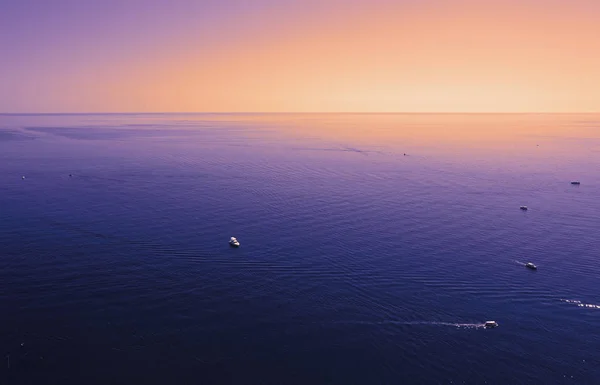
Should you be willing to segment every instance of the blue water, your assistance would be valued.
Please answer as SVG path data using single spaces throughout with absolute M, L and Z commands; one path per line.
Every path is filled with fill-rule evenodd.
M 0 384 L 600 384 L 600 274 L 597 269 L 600 246 L 600 115 L 255 115 L 199 114 L 107 115 L 0 115 L 0 347 Z M 485 320 L 496 320 L 500 326 L 491 330 L 480 327 Z M 239 250 L 226 245 L 231 235 L 240 239 Z M 522 263 L 533 261 L 539 271 L 528 271 Z

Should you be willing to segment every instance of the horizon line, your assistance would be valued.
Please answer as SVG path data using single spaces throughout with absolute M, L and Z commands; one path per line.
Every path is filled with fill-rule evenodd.
M 493 115 L 556 115 L 580 114 L 600 114 L 600 111 L 570 111 L 554 112 L 542 111 L 538 112 L 534 111 L 488 111 L 490 112 L 448 111 L 433 111 L 429 112 L 425 111 L 412 112 L 384 111 L 371 112 L 367 111 L 362 112 L 358 111 L 317 111 L 311 112 L 307 111 L 299 112 L 289 111 L 285 112 L 281 111 L 277 112 L 271 111 L 248 111 L 244 112 L 240 111 L 220 112 L 198 111 L 173 111 L 151 112 L 0 112 L 0 115 L 152 115 L 183 114 L 226 115 L 268 115 L 266 114 L 275 115 L 279 114 L 284 115 L 299 114 L 325 114 L 368 115 Z

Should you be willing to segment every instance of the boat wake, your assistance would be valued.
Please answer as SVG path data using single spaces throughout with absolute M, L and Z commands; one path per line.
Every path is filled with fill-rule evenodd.
M 560 299 L 561 302 L 569 303 L 575 305 L 576 305 L 579 307 L 591 308 L 596 309 L 600 309 L 600 305 L 584 303 L 582 301 L 576 300 Z
M 518 264 L 519 265 L 523 266 L 527 266 L 527 262 L 524 262 L 516 260 L 514 262 Z
M 423 325 L 442 326 L 446 326 L 458 328 L 465 328 L 470 329 L 485 328 L 485 323 L 457 323 L 447 322 L 425 321 L 419 321 L 417 322 L 403 322 L 400 324 L 407 325 Z
M 444 326 L 457 328 L 470 329 L 481 329 L 485 328 L 485 323 L 461 323 L 449 322 L 427 321 L 341 321 L 333 323 L 338 324 L 365 325 L 390 325 L 413 326 Z

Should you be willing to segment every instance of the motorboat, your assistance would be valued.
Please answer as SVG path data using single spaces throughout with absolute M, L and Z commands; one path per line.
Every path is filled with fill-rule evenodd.
M 571 184 L 574 185 L 580 185 L 580 181 L 571 181 Z
M 494 328 L 499 326 L 497 322 L 495 321 L 487 321 L 484 323 L 484 327 L 487 328 Z
M 537 266 L 534 264 L 530 262 L 529 262 L 525 264 L 526 267 L 533 270 L 537 270 Z
M 234 237 L 231 237 L 229 241 L 230 246 L 235 247 L 239 247 L 240 245 L 239 241 Z
M 520 209 L 524 211 L 528 210 L 528 207 L 526 206 L 520 206 Z

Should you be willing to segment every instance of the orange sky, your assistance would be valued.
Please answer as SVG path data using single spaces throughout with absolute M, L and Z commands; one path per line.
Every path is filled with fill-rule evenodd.
M 585 0 L 509 1 L 494 0 L 480 1 L 450 0 L 347 2 L 334 1 L 306 2 L 306 7 L 257 11 L 250 17 L 224 18 L 222 23 L 201 35 L 191 26 L 168 36 L 153 36 L 159 42 L 129 56 L 115 55 L 113 62 L 72 64 L 68 73 L 57 66 L 47 74 L 55 79 L 41 84 L 49 89 L 19 88 L 19 94 L 39 110 L 75 112 L 229 111 L 321 112 L 600 112 L 600 3 Z M 210 37 L 220 29 L 232 29 L 226 38 Z M 16 104 L 16 109 L 27 110 L 27 105 Z M 111 41 L 96 42 L 106 47 Z M 58 94 L 49 90 L 61 86 Z

